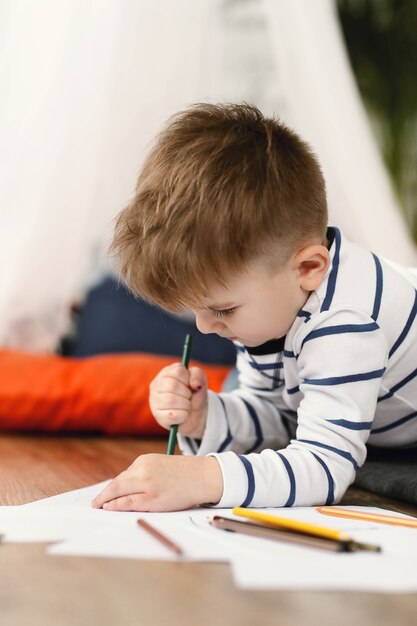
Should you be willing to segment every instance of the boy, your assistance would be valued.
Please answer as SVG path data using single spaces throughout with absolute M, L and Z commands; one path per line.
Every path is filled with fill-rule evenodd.
M 300 138 L 276 119 L 268 119 L 250 105 L 220 105 L 200 104 L 171 119 L 144 164 L 132 202 L 119 216 L 112 248 L 121 259 L 121 273 L 133 291 L 173 312 L 189 306 L 195 312 L 197 328 L 204 333 L 216 333 L 235 342 L 238 354 L 239 388 L 231 393 L 214 394 L 208 390 L 202 369 L 174 364 L 162 370 L 150 385 L 150 407 L 157 421 L 166 428 L 179 423 L 179 444 L 185 456 L 142 455 L 97 496 L 92 506 L 113 510 L 163 511 L 181 509 L 209 502 L 222 507 L 274 507 L 331 504 L 339 501 L 366 457 L 366 442 L 383 447 L 413 446 L 417 441 L 417 273 L 399 267 L 346 240 L 337 228 L 328 228 L 325 184 L 315 156 Z

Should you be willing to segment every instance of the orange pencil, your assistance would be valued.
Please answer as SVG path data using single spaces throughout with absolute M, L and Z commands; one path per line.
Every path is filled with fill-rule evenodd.
M 365 512 L 365 511 L 346 509 L 334 507 L 329 507 L 323 506 L 321 507 L 316 507 L 316 510 L 321 513 L 327 515 L 332 516 L 379 523 L 413 528 L 417 528 L 417 519 L 412 519 L 382 514 Z

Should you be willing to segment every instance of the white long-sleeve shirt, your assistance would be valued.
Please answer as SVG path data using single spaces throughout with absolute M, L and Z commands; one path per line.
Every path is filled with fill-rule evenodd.
M 338 502 L 354 479 L 356 471 L 366 459 L 366 443 L 383 447 L 417 447 L 417 271 L 404 269 L 345 239 L 337 228 L 329 228 L 331 265 L 319 288 L 311 294 L 298 314 L 285 338 L 270 341 L 256 348 L 247 348 L 236 342 L 238 353 L 239 388 L 229 393 L 209 393 L 209 408 L 205 431 L 201 441 L 179 436 L 180 447 L 184 453 L 201 455 L 214 454 L 220 465 L 225 485 L 219 507 L 245 506 L 258 507 L 308 506 Z

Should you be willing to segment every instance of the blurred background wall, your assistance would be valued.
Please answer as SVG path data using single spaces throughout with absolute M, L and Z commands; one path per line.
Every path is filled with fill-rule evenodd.
M 133 190 L 138 169 L 153 138 L 168 115 L 196 101 L 248 101 L 260 107 L 264 113 L 279 115 L 316 149 L 327 179 L 331 221 L 342 228 L 347 236 L 401 263 L 417 265 L 417 253 L 411 236 L 416 234 L 416 90 L 413 74 L 416 45 L 412 33 L 413 2 L 404 0 L 197 0 L 0 0 L 0 265 L 0 345 L 37 351 L 54 350 L 68 324 L 70 303 L 82 297 L 88 287 L 111 269 L 106 253 L 115 215 L 127 202 Z

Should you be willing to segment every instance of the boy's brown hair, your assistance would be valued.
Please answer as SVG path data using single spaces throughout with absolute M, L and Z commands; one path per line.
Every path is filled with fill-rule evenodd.
M 117 218 L 114 238 L 110 250 L 119 257 L 121 275 L 133 292 L 172 311 L 180 311 L 184 306 L 197 307 L 213 281 L 224 284 L 227 277 L 244 270 L 252 260 L 261 259 L 274 263 L 277 270 L 298 247 L 313 237 L 324 238 L 327 224 L 327 206 L 324 180 L 316 158 L 306 143 L 277 119 L 264 117 L 256 107 L 246 104 L 197 104 L 172 117 L 158 137 L 141 170 L 133 199 Z

